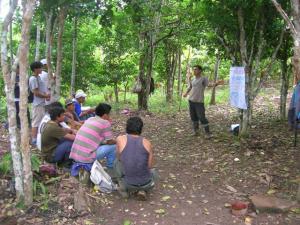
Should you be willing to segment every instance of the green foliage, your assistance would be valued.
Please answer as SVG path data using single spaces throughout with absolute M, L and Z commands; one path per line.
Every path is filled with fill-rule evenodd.
M 12 164 L 12 160 L 11 155 L 10 153 L 5 153 L 2 157 L 1 161 L 0 162 L 0 169 L 1 175 L 2 173 L 5 177 L 10 172 Z
M 11 172 L 12 166 L 12 157 L 10 152 L 6 152 L 8 153 L 5 153 L 0 161 L 0 172 L 5 175 L 6 175 Z M 41 161 L 37 155 L 33 154 L 32 153 L 31 158 L 32 171 L 37 172 L 39 171 L 39 167 L 41 163 Z

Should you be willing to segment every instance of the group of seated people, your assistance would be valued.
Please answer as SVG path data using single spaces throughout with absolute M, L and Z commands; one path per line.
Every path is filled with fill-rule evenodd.
M 77 118 L 75 110 L 76 104 L 73 99 L 67 99 L 65 102 L 66 111 L 63 107 L 61 103 L 57 102 L 52 103 L 45 108 L 47 112 L 40 125 L 38 131 L 38 146 L 42 153 L 43 159 L 49 163 L 54 163 L 63 164 L 69 166 L 77 164 L 86 165 L 92 165 L 95 160 L 100 160 L 105 159 L 107 170 L 113 172 L 116 176 L 117 181 L 119 185 L 119 193 L 124 197 L 128 197 L 128 190 L 135 190 L 138 197 L 146 199 L 146 192 L 154 186 L 155 172 L 153 168 L 153 153 L 151 143 L 145 138 L 141 137 L 143 122 L 140 117 L 132 117 L 128 119 L 126 127 L 126 135 L 121 135 L 115 139 L 112 132 L 110 111 L 111 113 L 111 106 L 105 103 L 98 104 L 94 111 L 82 112 L 83 116 L 93 113 L 96 114 L 83 121 Z M 83 168 L 89 168 L 88 166 Z

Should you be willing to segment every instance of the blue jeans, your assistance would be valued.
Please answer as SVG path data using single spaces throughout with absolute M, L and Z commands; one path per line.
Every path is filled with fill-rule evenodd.
M 55 152 L 53 158 L 53 162 L 63 162 L 71 160 L 69 158 L 69 157 L 71 150 L 71 146 L 72 148 L 73 141 L 67 140 L 63 138 L 62 138 L 58 144 L 55 150 Z
M 96 156 L 97 160 L 102 160 L 100 159 L 106 158 L 106 167 L 109 168 L 113 168 L 113 164 L 116 157 L 115 156 L 116 149 L 116 145 L 100 145 L 96 151 Z

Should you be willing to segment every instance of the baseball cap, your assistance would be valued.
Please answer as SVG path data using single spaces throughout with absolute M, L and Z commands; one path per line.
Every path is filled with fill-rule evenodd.
M 43 59 L 40 61 L 43 65 L 47 65 L 47 59 Z
M 75 97 L 76 99 L 82 97 L 86 97 L 87 96 L 82 90 L 78 90 L 75 95 Z
M 66 99 L 65 101 L 65 105 L 68 106 L 68 105 L 73 104 L 73 103 L 72 99 Z

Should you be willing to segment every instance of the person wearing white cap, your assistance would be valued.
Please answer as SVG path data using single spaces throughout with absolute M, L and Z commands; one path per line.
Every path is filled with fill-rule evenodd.
M 90 109 L 82 110 L 82 105 L 85 101 L 86 95 L 83 90 L 77 90 L 74 101 L 75 111 L 78 116 L 81 120 L 84 120 L 90 117 L 93 112 L 94 114 L 94 109 Z

